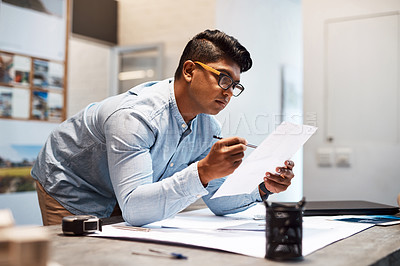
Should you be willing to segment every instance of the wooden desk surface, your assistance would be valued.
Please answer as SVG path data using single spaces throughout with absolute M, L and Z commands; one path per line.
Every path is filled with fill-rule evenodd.
M 386 226 L 388 227 L 375 226 L 346 239 L 334 243 L 307 256 L 303 260 L 296 262 L 279 262 L 214 250 L 183 246 L 155 244 L 156 243 L 89 237 L 64 236 L 61 229 L 61 225 L 47 227 L 52 239 L 50 250 L 50 261 L 58 263 L 63 266 L 92 265 L 137 265 L 141 266 L 188 265 L 210 266 L 233 265 L 250 265 L 254 266 L 261 265 L 319 265 L 337 266 L 349 265 L 353 266 L 362 265 L 400 265 L 400 225 Z M 179 260 L 160 257 L 153 257 L 142 255 L 132 255 L 131 252 L 148 252 L 149 248 L 181 253 L 187 256 L 188 260 Z

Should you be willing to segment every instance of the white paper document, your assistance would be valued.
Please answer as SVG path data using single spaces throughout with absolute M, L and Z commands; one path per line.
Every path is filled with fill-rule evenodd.
M 165 220 L 148 225 L 144 227 L 151 229 L 148 231 L 139 230 L 124 223 L 120 223 L 118 227 L 111 225 L 103 226 L 103 231 L 89 236 L 97 237 L 124 238 L 124 239 L 153 241 L 157 243 L 172 243 L 211 248 L 255 257 L 264 258 L 266 251 L 266 241 L 265 230 L 258 229 L 264 227 L 265 220 L 253 220 L 255 215 L 265 211 L 265 207 L 259 204 L 241 213 L 224 216 L 215 216 L 209 209 L 205 209 L 181 213 L 174 218 Z M 332 243 L 352 235 L 373 226 L 373 224 L 357 223 L 351 223 L 333 220 L 333 217 L 324 217 L 303 217 L 303 229 L 302 254 L 305 256 Z
M 242 163 L 235 171 L 235 172 L 228 176 L 226 180 L 212 198 L 242 194 L 249 194 L 262 182 L 266 172 L 276 173 L 275 172 L 276 167 L 283 166 L 285 160 L 290 159 L 304 144 L 312 135 L 316 132 L 317 128 L 309 125 L 298 125 L 286 122 L 284 122 L 277 127 L 275 131 L 268 136 Z

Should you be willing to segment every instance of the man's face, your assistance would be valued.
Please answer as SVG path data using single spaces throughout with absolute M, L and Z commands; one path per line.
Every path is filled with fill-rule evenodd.
M 193 74 L 193 79 L 190 85 L 189 94 L 194 109 L 196 113 L 203 113 L 215 115 L 225 108 L 233 95 L 232 86 L 224 91 L 219 84 L 219 76 L 196 63 L 196 68 Z M 213 63 L 207 63 L 208 66 L 218 71 L 231 77 L 235 83 L 240 81 L 240 69 L 238 65 L 231 60 L 227 59 L 223 59 Z

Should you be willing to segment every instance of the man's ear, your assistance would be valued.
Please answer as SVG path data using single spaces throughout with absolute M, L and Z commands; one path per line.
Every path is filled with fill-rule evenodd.
M 184 62 L 182 70 L 183 72 L 183 78 L 184 78 L 186 82 L 190 83 L 191 82 L 193 77 L 193 73 L 195 69 L 195 63 L 193 61 L 189 60 L 188 60 Z

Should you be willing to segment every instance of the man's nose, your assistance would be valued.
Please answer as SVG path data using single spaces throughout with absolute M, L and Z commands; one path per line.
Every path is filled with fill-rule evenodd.
M 230 99 L 233 95 L 233 86 L 231 86 L 227 89 L 225 89 L 224 88 L 223 93 L 225 96 L 229 96 Z

